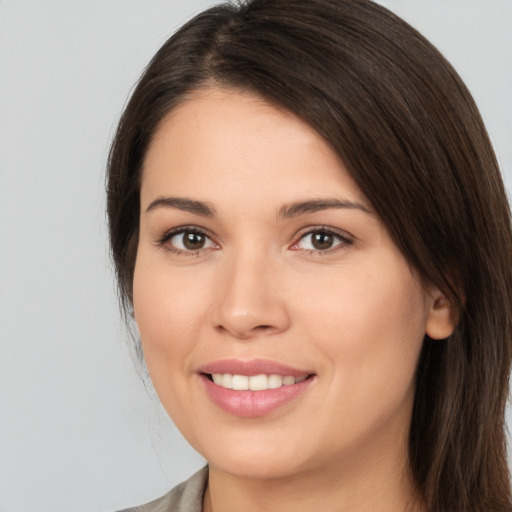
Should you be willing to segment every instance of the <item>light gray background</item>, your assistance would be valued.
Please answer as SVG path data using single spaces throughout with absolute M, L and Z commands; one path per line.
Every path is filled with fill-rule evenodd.
M 119 320 L 106 239 L 103 184 L 108 143 L 129 92 L 144 66 L 167 37 L 194 13 L 215 2 L 204 0 L 90 0 L 83 2 L 64 0 L 0 0 L 0 512 L 103 512 L 147 501 L 161 494 L 203 464 L 202 459 L 187 446 L 140 379 L 128 354 L 128 337 Z M 479 104 L 510 188 L 512 182 L 512 0 L 381 0 L 387 6 L 415 25 L 445 53 L 462 75 Z

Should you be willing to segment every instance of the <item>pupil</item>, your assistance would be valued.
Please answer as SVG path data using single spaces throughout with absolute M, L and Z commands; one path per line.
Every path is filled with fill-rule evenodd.
M 205 241 L 205 237 L 201 234 L 196 232 L 185 233 L 183 240 L 183 243 L 186 248 L 190 250 L 194 250 L 201 249 L 204 245 Z
M 312 244 L 316 249 L 320 250 L 324 250 L 328 249 L 332 247 L 333 240 L 333 236 L 328 233 L 324 232 L 315 232 L 312 237 Z

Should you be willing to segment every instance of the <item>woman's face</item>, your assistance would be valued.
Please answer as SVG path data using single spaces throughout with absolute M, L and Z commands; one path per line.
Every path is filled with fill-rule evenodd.
M 379 462 L 405 453 L 414 389 L 414 375 L 424 334 L 442 337 L 449 326 L 439 302 L 437 290 L 423 287 L 335 153 L 306 123 L 252 94 L 212 88 L 195 94 L 165 117 L 146 155 L 142 176 L 140 234 L 134 279 L 134 308 L 148 370 L 162 404 L 188 440 L 213 466 L 233 474 L 262 477 L 283 476 L 335 465 L 339 468 Z

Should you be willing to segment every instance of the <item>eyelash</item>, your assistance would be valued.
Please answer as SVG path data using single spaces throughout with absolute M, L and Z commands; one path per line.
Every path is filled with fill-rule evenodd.
M 321 255 L 326 253 L 335 252 L 354 243 L 353 238 L 345 232 L 341 232 L 333 229 L 321 226 L 317 226 L 302 233 L 296 241 L 291 244 L 290 249 L 295 250 L 302 250 L 309 254 Z M 197 250 L 192 250 L 182 249 L 174 247 L 167 243 L 173 238 L 182 234 L 191 234 L 205 237 L 214 246 L 219 247 L 212 239 L 204 229 L 193 226 L 184 226 L 166 232 L 162 237 L 157 240 L 156 245 L 164 248 L 168 251 L 179 256 L 199 256 L 205 250 L 213 247 L 200 248 Z M 311 236 L 316 233 L 330 236 L 339 242 L 333 247 L 328 248 L 324 250 L 318 249 L 301 249 L 297 247 L 306 237 Z
M 300 235 L 296 242 L 292 243 L 291 250 L 302 250 L 308 254 L 319 255 L 336 252 L 353 244 L 355 239 L 346 232 L 336 230 L 330 227 L 317 226 L 308 229 Z M 316 233 L 330 236 L 339 242 L 335 245 L 324 250 L 318 249 L 301 249 L 296 247 L 309 236 L 311 236 Z
M 156 242 L 157 245 L 178 256 L 198 256 L 205 250 L 211 248 L 201 248 L 197 250 L 192 250 L 182 249 L 174 247 L 168 243 L 173 237 L 183 234 L 192 234 L 201 236 L 210 241 L 213 245 L 217 245 L 204 229 L 193 226 L 186 226 L 174 229 L 167 232 L 160 238 Z

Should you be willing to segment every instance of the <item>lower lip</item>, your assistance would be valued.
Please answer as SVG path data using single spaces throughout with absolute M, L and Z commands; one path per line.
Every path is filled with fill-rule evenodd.
M 311 376 L 301 382 L 288 386 L 284 385 L 276 389 L 272 389 L 260 391 L 252 391 L 248 390 L 240 391 L 225 388 L 216 384 L 203 374 L 200 377 L 211 400 L 223 410 L 233 415 L 250 418 L 265 416 L 293 401 L 307 389 L 313 380 Z

